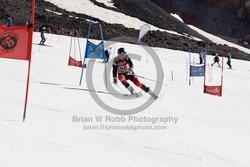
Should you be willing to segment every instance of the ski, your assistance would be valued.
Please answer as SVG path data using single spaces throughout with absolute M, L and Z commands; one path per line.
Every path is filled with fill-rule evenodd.
M 128 98 L 132 97 L 130 98 L 137 98 L 142 96 L 142 93 L 140 92 L 133 94 L 123 94 L 124 97 Z
M 35 45 L 43 46 L 48 47 L 54 47 L 52 45 L 48 45 L 42 44 L 32 43 Z

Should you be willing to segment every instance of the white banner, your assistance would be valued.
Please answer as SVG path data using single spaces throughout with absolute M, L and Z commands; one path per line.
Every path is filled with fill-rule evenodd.
M 142 26 L 140 30 L 138 41 L 139 43 L 143 37 L 150 31 L 150 25 L 148 24 L 146 24 Z

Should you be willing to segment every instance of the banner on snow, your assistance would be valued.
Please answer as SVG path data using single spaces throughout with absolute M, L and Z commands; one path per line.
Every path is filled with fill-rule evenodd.
M 32 32 L 33 30 L 27 26 L 9 27 L 0 26 L 0 57 L 2 58 L 6 58 L 22 60 L 30 60 L 31 56 L 30 50 L 32 42 Z
M 86 51 L 85 54 L 85 58 L 92 58 L 101 59 L 105 59 L 104 47 L 103 42 L 102 42 L 97 45 L 89 41 L 87 41 Z
M 138 42 L 140 42 L 145 35 L 150 31 L 150 25 L 148 24 L 146 24 L 141 27 L 138 39 Z
M 205 65 L 201 66 L 196 66 L 190 65 L 190 75 L 191 77 L 195 77 L 204 76 L 205 72 Z
M 208 86 L 204 85 L 204 93 L 205 93 L 218 96 L 222 96 L 222 86 Z

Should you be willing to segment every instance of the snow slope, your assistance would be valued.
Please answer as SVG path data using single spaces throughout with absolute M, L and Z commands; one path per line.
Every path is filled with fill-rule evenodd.
M 155 123 L 159 128 L 165 125 L 168 129 L 154 130 L 84 130 L 83 125 L 131 125 L 152 126 L 149 122 L 127 122 L 122 123 L 116 122 L 73 122 L 73 116 L 83 117 L 108 116 L 117 116 L 104 110 L 96 104 L 90 95 L 84 81 L 82 86 L 78 86 L 81 69 L 67 66 L 70 37 L 45 34 L 49 40 L 45 42 L 54 47 L 45 47 L 33 44 L 33 51 L 29 100 L 28 104 L 27 119 L 25 123 L 21 122 L 24 99 L 27 67 L 27 62 L 4 59 L 0 59 L 0 149 L 0 165 L 6 167 L 53 167 L 57 166 L 64 167 L 76 166 L 99 167 L 117 166 L 122 167 L 164 167 L 168 166 L 175 167 L 191 166 L 196 167 L 227 167 L 232 166 L 237 167 L 250 166 L 249 160 L 250 156 L 250 125 L 249 102 L 250 62 L 232 59 L 233 71 L 225 67 L 223 97 L 212 96 L 202 93 L 203 78 L 195 78 L 189 87 L 186 75 L 186 62 L 188 53 L 159 48 L 153 48 L 161 60 L 165 76 L 164 81 L 168 86 L 164 86 L 160 94 L 160 98 L 144 111 L 134 116 L 139 117 L 178 117 L 178 122 Z M 106 92 L 102 79 L 104 68 L 102 63 L 95 63 L 94 80 L 95 89 L 99 91 L 98 95 L 105 101 L 113 106 L 127 108 L 138 105 L 148 99 L 148 95 L 144 93 L 142 97 L 134 100 L 125 101 L 101 92 Z M 135 61 L 135 73 L 155 80 L 155 68 L 150 57 L 141 47 L 129 44 L 117 43 L 114 47 L 116 51 L 121 46 L 125 47 L 128 53 L 137 53 L 142 56 L 141 62 Z M 215 66 L 212 70 L 212 82 L 218 82 L 218 75 L 216 75 L 220 69 Z M 152 88 L 156 85 L 152 82 L 141 79 L 141 81 Z M 38 43 L 40 34 L 35 34 L 33 43 Z M 81 39 L 81 47 L 85 46 L 85 39 Z M 193 54 L 194 60 L 198 62 L 198 55 Z M 212 62 L 213 57 L 209 57 L 208 63 Z M 174 78 L 173 82 L 171 76 L 173 70 Z M 120 86 L 123 92 L 127 91 Z
M 146 23 L 136 18 L 128 16 L 122 13 L 117 12 L 107 9 L 100 7 L 96 5 L 88 0 L 62 0 L 64 1 L 58 0 L 46 0 L 58 6 L 59 7 L 69 11 L 73 11 L 78 13 L 82 13 L 93 17 L 98 18 L 103 21 L 109 23 L 116 23 L 124 25 L 125 27 L 138 29 L 142 28 L 140 27 Z M 158 30 L 160 29 L 156 27 L 152 25 L 151 25 L 152 30 Z
M 137 18 L 129 16 L 119 12 L 100 7 L 88 0 L 45 0 L 52 3 L 56 5 L 61 8 L 62 8 L 68 11 L 73 11 L 79 13 L 85 14 L 92 17 L 97 18 L 107 23 L 114 24 L 120 24 L 128 28 L 133 28 L 139 30 L 144 24 L 148 24 L 148 23 L 144 22 Z M 149 24 L 152 31 L 153 30 L 156 30 L 165 31 L 169 33 L 190 38 L 190 35 L 183 35 L 178 33 L 174 31 L 166 30 L 156 27 L 153 25 Z M 106 0 L 99 0 L 99 2 L 103 2 L 106 6 L 111 6 L 109 5 L 110 3 Z M 195 38 L 191 36 L 191 38 L 196 40 L 198 38 Z
M 58 6 L 59 7 L 69 11 L 73 11 L 78 13 L 82 13 L 99 19 L 105 22 L 113 24 L 121 24 L 126 27 L 129 28 L 140 29 L 142 25 L 146 24 L 145 22 L 140 20 L 137 18 L 128 16 L 122 13 L 121 13 L 100 7 L 88 0 L 46 0 Z M 215 43 L 224 45 L 225 44 L 231 47 L 235 47 L 244 52 L 250 54 L 250 50 L 246 48 L 232 43 L 215 36 L 204 31 L 198 28 L 191 25 L 188 25 L 190 28 L 205 36 L 209 39 Z M 169 33 L 177 35 L 182 36 L 199 41 L 201 40 L 199 39 L 191 36 L 191 38 L 187 33 L 186 35 L 180 34 L 176 32 L 162 29 L 150 24 L 151 30 L 156 30 L 165 31 Z M 103 3 L 107 6 L 113 7 L 112 3 L 108 0 L 99 0 L 97 1 Z M 176 14 L 170 14 L 174 17 L 183 22 L 181 18 Z
M 234 47 L 246 53 L 250 54 L 250 49 L 248 49 L 239 45 L 237 45 L 233 43 L 227 41 L 221 38 L 214 35 L 208 33 L 192 25 L 187 25 L 191 28 L 196 31 L 200 34 L 204 35 L 205 36 L 209 39 L 215 43 L 224 45 L 225 44 L 231 47 Z

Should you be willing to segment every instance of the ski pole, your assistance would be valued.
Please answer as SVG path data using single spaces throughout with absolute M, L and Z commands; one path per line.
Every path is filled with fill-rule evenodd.
M 158 84 L 160 84 L 166 86 L 168 85 L 165 84 L 160 82 L 147 78 L 144 77 L 139 75 L 136 75 L 137 77 L 147 80 L 154 82 Z

